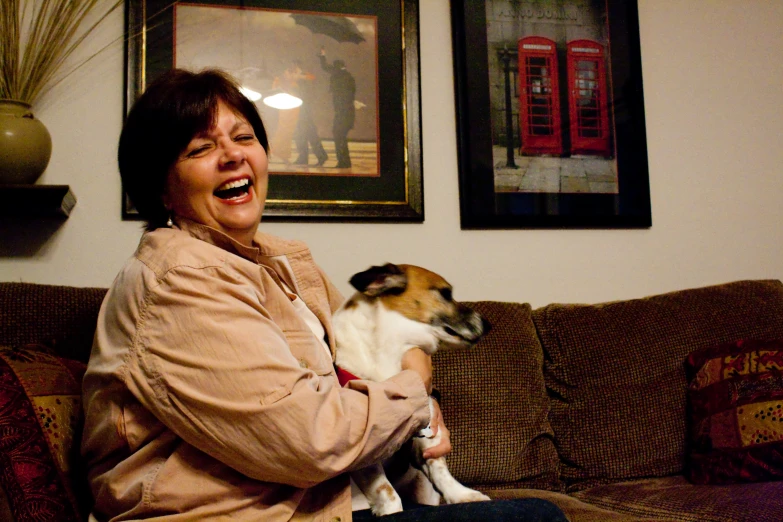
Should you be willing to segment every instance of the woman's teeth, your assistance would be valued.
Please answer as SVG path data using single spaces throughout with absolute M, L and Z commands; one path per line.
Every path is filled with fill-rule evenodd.
M 229 200 L 244 196 L 248 192 L 250 184 L 250 180 L 247 178 L 227 182 L 218 187 L 214 192 L 214 195 L 219 198 Z

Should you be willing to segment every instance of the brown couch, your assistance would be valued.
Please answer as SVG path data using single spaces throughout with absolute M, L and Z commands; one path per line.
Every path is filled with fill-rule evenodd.
M 743 281 L 631 300 L 592 305 L 553 304 L 534 310 L 527 304 L 491 302 L 469 303 L 491 322 L 494 328 L 474 350 L 437 353 L 435 360 L 435 384 L 442 393 L 442 406 L 455 448 L 448 461 L 457 479 L 496 498 L 543 497 L 560 505 L 573 522 L 613 521 L 776 522 L 783 520 L 783 481 L 752 482 L 718 486 L 692 484 L 685 478 L 688 450 L 687 383 L 683 363 L 689 352 L 738 339 L 783 339 L 783 284 L 779 281 Z M 90 507 L 78 456 L 78 388 L 83 365 L 88 358 L 97 313 L 105 290 L 19 283 L 0 283 L 0 346 L 9 347 L 0 351 L 0 520 L 79 520 Z

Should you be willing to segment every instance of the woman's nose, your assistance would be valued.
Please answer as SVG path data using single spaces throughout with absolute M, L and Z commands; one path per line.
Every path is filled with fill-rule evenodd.
M 232 141 L 231 141 L 223 145 L 223 153 L 221 157 L 221 162 L 223 165 L 238 164 L 244 160 L 245 156 L 242 147 Z

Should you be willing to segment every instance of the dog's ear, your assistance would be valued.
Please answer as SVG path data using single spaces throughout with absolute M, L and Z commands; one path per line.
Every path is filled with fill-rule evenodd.
M 396 265 L 389 263 L 382 266 L 374 266 L 362 272 L 355 274 L 350 280 L 350 284 L 360 292 L 368 296 L 373 297 L 392 292 L 397 293 L 404 291 L 407 285 L 407 278 L 403 270 Z

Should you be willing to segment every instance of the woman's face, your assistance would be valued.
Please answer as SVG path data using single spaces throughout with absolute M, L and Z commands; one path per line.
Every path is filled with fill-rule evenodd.
M 268 159 L 263 147 L 256 137 L 253 128 L 244 118 L 222 102 L 219 102 L 216 124 L 206 132 L 194 137 L 179 156 L 168 174 L 163 200 L 168 210 L 175 216 L 182 216 L 221 231 L 243 244 L 250 246 L 259 224 L 264 207 L 268 183 Z

